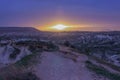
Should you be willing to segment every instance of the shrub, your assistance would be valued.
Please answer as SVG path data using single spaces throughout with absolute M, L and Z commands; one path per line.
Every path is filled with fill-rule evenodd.
M 35 63 L 33 64 L 37 63 L 36 57 L 40 55 L 38 53 L 34 53 L 32 54 L 24 57 L 19 61 L 17 61 L 16 64 L 15 62 L 16 66 L 21 66 L 30 67 L 28 66 L 32 64 Z
M 65 46 L 70 47 L 71 45 L 69 41 L 65 41 L 64 44 Z

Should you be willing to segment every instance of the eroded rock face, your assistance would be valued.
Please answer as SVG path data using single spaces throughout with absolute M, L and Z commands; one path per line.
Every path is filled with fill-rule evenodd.
M 17 61 L 26 56 L 32 53 L 28 50 L 28 47 L 23 47 L 25 46 L 21 47 L 17 47 L 10 45 L 6 45 L 8 46 L 4 46 L 0 47 L 0 63 L 3 64 L 8 64 L 17 62 Z
M 16 57 L 20 54 L 21 50 L 17 48 L 14 47 L 14 52 L 13 50 L 12 54 L 9 55 L 9 58 L 12 59 L 16 59 Z
M 31 55 L 29 54 L 45 51 L 54 51 L 58 50 L 58 48 L 54 43 L 47 41 L 42 41 L 28 40 L 23 40 L 25 41 L 21 40 L 23 41 L 11 41 L 5 42 L 4 45 L 2 45 L 3 43 L 0 43 L 0 68 L 2 64 L 3 65 L 11 64 L 15 63 L 20 60 L 26 56 Z
M 6 46 L 0 47 L 0 51 L 1 49 L 0 54 L 0 63 L 6 64 L 10 62 L 9 57 L 9 55 L 13 53 L 14 49 L 12 46 L 8 45 Z

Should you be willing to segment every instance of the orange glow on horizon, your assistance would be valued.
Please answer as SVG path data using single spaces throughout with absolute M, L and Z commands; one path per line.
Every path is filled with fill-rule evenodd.
M 87 23 L 79 24 L 73 24 L 69 22 L 63 21 L 58 21 L 60 22 L 57 21 L 55 22 L 46 24 L 45 26 L 40 26 L 36 27 L 38 30 L 43 31 L 58 32 L 71 31 L 95 31 L 95 30 L 99 31 L 100 29 L 101 28 L 97 28 L 96 25 L 91 24 Z M 62 24 L 59 24 L 60 23 Z
M 46 31 L 57 32 L 66 31 L 70 31 L 71 27 L 72 26 L 68 26 L 63 24 L 58 24 L 56 25 L 45 27 L 38 28 L 40 27 L 36 28 L 42 31 Z
M 71 24 L 65 21 L 55 21 L 52 23 L 48 23 L 44 26 L 43 27 L 41 26 L 35 27 L 39 30 L 44 31 L 57 32 L 67 31 L 71 31 L 72 29 L 72 25 L 68 25 Z

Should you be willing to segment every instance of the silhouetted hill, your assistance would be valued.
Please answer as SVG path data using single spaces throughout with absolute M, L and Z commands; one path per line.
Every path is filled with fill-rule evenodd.
M 40 31 L 32 27 L 0 27 L 0 33 L 9 33 L 16 32 L 20 33 L 22 32 L 25 33 L 23 32 L 28 33 L 30 32 L 31 33 L 35 33 L 40 32 Z

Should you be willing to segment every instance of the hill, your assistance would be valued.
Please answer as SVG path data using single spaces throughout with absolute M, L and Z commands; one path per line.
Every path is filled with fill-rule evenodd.
M 31 33 L 35 33 L 40 32 L 40 31 L 32 27 L 0 27 L 0 33 L 11 33 L 15 32 L 20 33 L 25 33 L 23 32 L 28 33 L 30 32 Z

